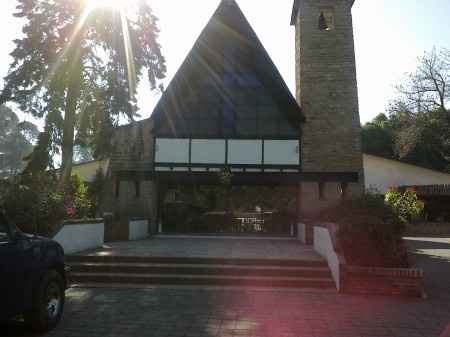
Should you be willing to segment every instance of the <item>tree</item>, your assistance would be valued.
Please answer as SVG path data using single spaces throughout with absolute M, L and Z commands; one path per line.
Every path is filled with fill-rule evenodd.
M 29 122 L 19 122 L 19 118 L 17 116 L 12 110 L 5 106 L 0 106 L 0 177 L 9 176 L 24 169 L 24 158 L 32 152 L 33 148 L 33 144 L 36 140 L 39 133 L 37 127 L 33 124 Z
M 105 155 L 112 130 L 122 115 L 132 121 L 137 115 L 136 88 L 145 70 L 153 91 L 157 88 L 166 71 L 165 64 L 157 39 L 159 31 L 156 18 L 146 0 L 137 0 L 114 6 L 106 4 L 94 6 L 93 0 L 18 0 L 16 17 L 26 20 L 23 30 L 24 37 L 14 41 L 16 46 L 11 55 L 14 60 L 5 79 L 5 86 L 0 96 L 0 104 L 7 101 L 17 102 L 23 111 L 45 120 L 45 129 L 39 138 L 36 152 L 30 159 L 30 169 L 45 169 L 53 154 L 62 151 L 62 171 L 59 189 L 70 179 L 75 145 L 92 147 L 97 158 Z
M 448 107 L 450 96 L 450 51 L 446 49 L 438 50 L 434 48 L 431 52 L 427 53 L 420 59 L 416 71 L 408 76 L 405 82 L 397 87 L 399 95 L 391 104 L 388 109 L 390 122 L 394 131 L 394 150 L 399 158 L 414 164 L 450 172 L 450 111 Z
M 419 58 L 419 63 L 415 72 L 408 75 L 407 79 L 404 83 L 397 86 L 397 89 L 401 95 L 399 102 L 403 103 L 406 110 L 413 114 L 424 112 L 430 112 L 438 110 L 442 111 L 450 124 L 450 113 L 446 107 L 450 99 L 450 50 L 444 49 L 438 50 L 435 48 L 430 52 L 425 53 L 423 57 Z
M 363 152 L 365 153 L 383 157 L 386 158 L 394 159 L 395 155 L 393 149 L 394 139 L 392 126 L 388 117 L 384 114 L 379 114 L 373 121 L 366 123 L 362 128 L 362 140 Z

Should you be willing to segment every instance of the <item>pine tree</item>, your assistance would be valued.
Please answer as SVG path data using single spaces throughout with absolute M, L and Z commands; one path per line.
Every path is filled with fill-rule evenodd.
M 102 146 L 97 146 L 98 134 L 108 138 L 121 116 L 126 116 L 131 122 L 137 115 L 136 88 L 144 72 L 150 82 L 152 90 L 157 89 L 166 72 L 165 63 L 158 40 L 157 20 L 146 0 L 135 0 L 121 8 L 112 6 L 92 6 L 92 0 L 19 0 L 15 16 L 26 21 L 23 29 L 24 37 L 15 41 L 15 49 L 11 54 L 14 60 L 5 79 L 5 86 L 0 96 L 0 104 L 9 101 L 16 102 L 24 112 L 45 120 L 45 136 L 41 137 L 37 150 L 61 152 L 62 158 L 62 173 L 60 181 L 62 186 L 70 178 L 75 144 L 90 144 L 98 157 L 108 151 L 104 141 Z

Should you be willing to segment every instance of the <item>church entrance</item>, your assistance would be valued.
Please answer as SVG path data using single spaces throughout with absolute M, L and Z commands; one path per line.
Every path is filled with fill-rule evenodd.
M 226 186 L 218 185 L 214 186 L 198 185 L 173 185 L 168 187 L 162 195 L 161 216 L 162 232 L 168 233 L 231 235 L 295 236 L 296 210 L 296 188 L 288 186 Z

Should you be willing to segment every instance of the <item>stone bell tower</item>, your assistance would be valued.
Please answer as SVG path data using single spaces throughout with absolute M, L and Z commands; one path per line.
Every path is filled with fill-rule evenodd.
M 302 163 L 304 172 L 354 172 L 359 174 L 359 183 L 353 183 L 349 186 L 352 192 L 360 193 L 364 187 L 361 141 L 361 132 L 359 112 L 352 16 L 351 11 L 355 0 L 295 0 L 292 16 L 291 25 L 295 25 L 296 35 L 295 39 L 296 59 L 296 97 L 303 110 L 306 120 L 302 132 Z M 336 188 L 328 186 L 327 190 L 335 192 Z

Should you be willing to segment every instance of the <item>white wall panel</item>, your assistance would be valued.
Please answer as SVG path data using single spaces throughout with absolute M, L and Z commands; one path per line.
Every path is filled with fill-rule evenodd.
M 264 143 L 264 164 L 273 165 L 299 165 L 299 140 L 266 140 Z
M 189 163 L 189 139 L 156 139 L 156 159 L 155 157 L 157 163 Z
M 130 241 L 135 240 L 141 240 L 147 238 L 149 235 L 149 225 L 148 220 L 130 220 L 129 223 L 129 239 Z
M 225 162 L 226 143 L 225 140 L 217 140 L 211 139 L 207 140 L 193 139 L 191 151 L 192 151 L 191 158 L 191 162 L 194 164 L 224 164 Z
M 387 191 L 392 187 L 409 186 L 416 185 L 437 185 L 450 184 L 450 174 L 440 172 L 412 165 L 393 160 L 387 159 L 381 157 L 365 154 L 363 155 L 365 184 L 366 189 L 372 189 L 383 195 Z
M 239 164 L 258 165 L 262 165 L 262 140 L 229 140 L 228 147 L 228 164 Z
M 91 223 L 87 222 L 82 224 L 65 224 L 53 238 L 57 242 L 63 247 L 65 254 L 77 253 L 82 251 L 101 247 L 104 243 L 104 223 Z

